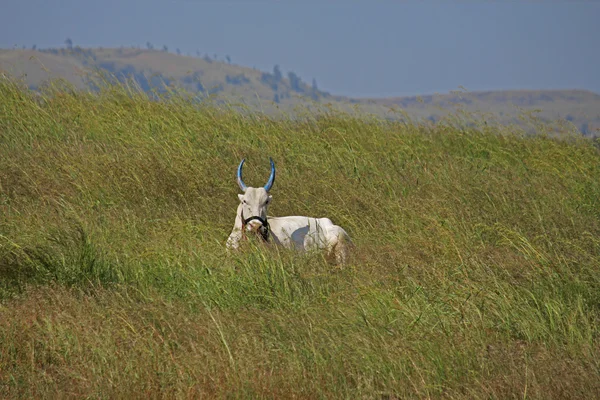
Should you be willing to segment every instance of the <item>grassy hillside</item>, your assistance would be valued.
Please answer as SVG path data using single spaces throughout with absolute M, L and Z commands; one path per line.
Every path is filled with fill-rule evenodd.
M 108 73 L 122 80 L 133 77 L 144 90 L 148 91 L 168 85 L 184 88 L 201 96 L 214 95 L 220 98 L 247 104 L 253 108 L 274 113 L 279 106 L 286 111 L 292 111 L 293 107 L 305 101 L 301 96 L 310 99 L 329 98 L 335 101 L 333 97 L 322 91 L 314 90 L 305 83 L 300 81 L 292 85 L 286 74 L 280 76 L 250 68 L 233 65 L 208 58 L 184 56 L 156 50 L 124 49 L 86 49 L 76 48 L 71 50 L 65 49 L 52 49 L 40 51 L 26 50 L 0 50 L 0 69 L 18 77 L 26 73 L 25 80 L 30 87 L 38 87 L 49 78 L 62 78 L 82 88 L 82 76 L 94 77 L 97 70 Z
M 63 79 L 69 82 L 78 88 L 83 89 L 87 86 L 81 76 L 86 68 L 82 62 L 74 57 L 46 52 L 30 50 L 8 50 L 0 49 L 0 70 L 9 74 L 15 77 L 22 78 L 29 87 L 34 88 L 41 87 L 46 81 L 57 79 Z
M 0 398 L 80 397 L 403 398 L 597 398 L 600 394 L 600 156 L 597 144 L 579 137 L 525 137 L 508 129 L 417 125 L 338 113 L 308 114 L 302 119 L 273 119 L 257 114 L 240 114 L 208 105 L 196 106 L 177 96 L 158 102 L 123 87 L 109 87 L 96 95 L 50 87 L 41 97 L 6 79 L 0 80 L 0 342 Z M 235 169 L 242 156 L 248 158 L 245 182 L 251 185 L 263 184 L 268 175 L 268 155 L 274 158 L 279 172 L 273 190 L 272 215 L 303 214 L 326 216 L 346 228 L 357 245 L 350 264 L 342 269 L 328 265 L 320 254 L 305 255 L 251 245 L 241 253 L 227 254 L 223 246 L 233 223 L 236 201 Z
M 245 104 L 251 109 L 272 114 L 295 114 L 295 107 L 309 105 L 314 108 L 332 107 L 341 111 L 370 113 L 381 117 L 395 119 L 403 118 L 426 119 L 436 122 L 448 115 L 453 115 L 459 110 L 467 110 L 471 116 L 479 112 L 478 120 L 484 119 L 489 123 L 528 125 L 523 120 L 523 114 L 534 113 L 537 119 L 545 121 L 567 120 L 585 134 L 598 136 L 600 127 L 600 95 L 584 90 L 530 90 L 441 94 L 410 97 L 372 99 L 335 96 L 319 90 L 304 82 L 294 73 L 289 71 L 267 72 L 214 60 L 206 56 L 202 58 L 174 54 L 164 51 L 127 48 L 113 49 L 84 49 L 76 47 L 72 49 L 22 50 L 0 50 L 0 70 L 5 70 L 16 76 L 26 75 L 25 80 L 30 87 L 38 87 L 49 77 L 61 77 L 80 88 L 85 86 L 85 77 L 91 70 L 102 70 L 120 78 L 134 77 L 145 91 L 166 85 L 182 87 L 193 93 Z

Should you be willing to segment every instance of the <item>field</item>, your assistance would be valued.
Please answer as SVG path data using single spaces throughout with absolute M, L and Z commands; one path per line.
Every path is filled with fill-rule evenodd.
M 600 157 L 597 143 L 571 132 L 527 136 L 516 127 L 461 126 L 455 121 L 419 125 L 333 112 L 286 119 L 192 103 L 176 93 L 159 102 L 125 86 L 109 86 L 93 95 L 56 83 L 39 96 L 2 77 L 0 89 L 0 398 L 378 398 L 503 398 L 598 398 L 600 391 Z M 249 244 L 245 251 L 229 255 L 223 246 L 233 224 L 238 192 L 234 172 L 242 156 L 247 158 L 244 181 L 251 186 L 263 185 L 268 177 L 268 156 L 275 160 L 278 171 L 270 214 L 327 216 L 348 230 L 356 246 L 348 266 L 330 266 L 321 254 L 301 254 Z

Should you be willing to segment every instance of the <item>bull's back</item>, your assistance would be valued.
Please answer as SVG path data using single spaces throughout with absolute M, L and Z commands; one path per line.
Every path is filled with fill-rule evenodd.
M 301 216 L 288 216 L 286 217 L 268 217 L 271 233 L 277 243 L 290 248 L 294 247 L 298 249 L 307 250 L 315 248 L 327 248 L 328 233 L 335 225 L 327 218 L 317 218 Z

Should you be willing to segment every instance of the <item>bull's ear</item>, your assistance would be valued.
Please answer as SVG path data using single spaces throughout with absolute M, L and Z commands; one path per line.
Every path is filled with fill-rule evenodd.
M 244 195 L 242 194 L 238 194 L 238 197 L 241 203 L 243 201 Z
M 267 200 L 266 204 L 270 204 L 272 200 L 272 196 L 270 194 L 267 199 Z

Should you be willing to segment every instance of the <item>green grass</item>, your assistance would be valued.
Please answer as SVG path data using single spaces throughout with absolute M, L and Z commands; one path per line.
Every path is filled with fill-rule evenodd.
M 291 120 L 191 103 L 176 94 L 159 102 L 126 87 L 110 86 L 93 95 L 56 83 L 40 96 L 19 87 L 15 80 L 0 79 L 0 397 L 63 397 L 122 398 L 134 397 L 337 398 L 595 398 L 600 396 L 600 154 L 594 142 L 569 135 L 558 138 L 520 135 L 514 128 L 464 128 L 456 124 L 414 125 L 331 112 Z M 262 186 L 268 175 L 268 156 L 275 160 L 278 171 L 270 214 L 327 216 L 347 230 L 356 245 L 350 264 L 341 269 L 328 264 L 323 256 L 250 246 L 240 253 L 228 254 L 223 246 L 233 224 L 238 192 L 234 172 L 242 156 L 247 158 L 245 182 Z

